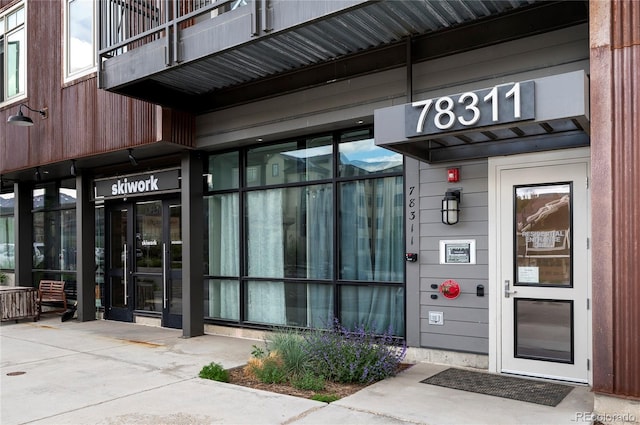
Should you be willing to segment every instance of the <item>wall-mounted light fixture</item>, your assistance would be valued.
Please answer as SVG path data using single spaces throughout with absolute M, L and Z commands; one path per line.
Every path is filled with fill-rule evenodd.
M 442 200 L 442 207 L 441 211 L 442 217 L 442 223 L 449 225 L 457 224 L 459 220 L 459 207 L 461 195 L 461 189 L 448 189 L 445 194 L 445 196 Z
M 29 110 L 33 112 L 39 113 L 43 119 L 47 118 L 48 114 L 48 109 L 44 108 L 40 110 L 30 108 L 27 104 L 20 104 L 19 110 L 17 115 L 12 115 L 7 119 L 7 123 L 20 126 L 33 126 L 34 124 L 33 120 L 29 117 L 24 115 L 22 111 L 23 106 Z
M 136 159 L 133 155 L 133 149 L 128 149 L 128 158 L 132 166 L 137 166 L 138 164 L 137 160 Z
M 35 178 L 37 182 L 40 182 L 42 179 L 42 174 L 40 168 L 41 167 L 37 167 L 35 173 Z
M 76 162 L 75 160 L 71 160 L 70 174 L 73 176 L 76 176 L 77 172 L 76 167 Z

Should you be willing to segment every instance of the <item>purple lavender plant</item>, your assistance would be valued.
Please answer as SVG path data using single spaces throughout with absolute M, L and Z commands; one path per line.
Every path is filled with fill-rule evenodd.
M 347 383 L 353 382 L 364 383 L 371 383 L 395 375 L 399 365 L 406 355 L 406 344 L 398 345 L 394 339 L 391 327 L 381 335 L 377 334 L 361 323 L 352 329 L 348 329 L 341 325 L 338 319 L 334 319 L 332 325 L 325 329 L 319 329 L 305 334 L 305 344 L 311 370 L 333 381 Z

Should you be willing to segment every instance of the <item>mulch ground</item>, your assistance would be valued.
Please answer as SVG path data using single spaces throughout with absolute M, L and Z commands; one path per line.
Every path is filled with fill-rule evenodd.
M 304 398 L 310 398 L 317 394 L 321 394 L 334 395 L 340 398 L 348 396 L 366 387 L 371 384 L 344 384 L 326 381 L 325 390 L 319 391 L 297 389 L 287 383 L 281 384 L 267 384 L 260 381 L 253 376 L 245 374 L 242 367 L 229 369 L 229 376 L 231 384 L 283 394 Z M 403 363 L 398 368 L 399 373 L 413 365 Z

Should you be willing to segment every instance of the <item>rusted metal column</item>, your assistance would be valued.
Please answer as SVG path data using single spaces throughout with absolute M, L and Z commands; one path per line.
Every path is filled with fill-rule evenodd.
M 592 181 L 593 295 L 593 388 L 597 392 L 640 399 L 640 340 L 638 333 L 640 316 L 640 212 L 640 78 L 640 2 L 630 0 L 590 1 L 591 128 Z

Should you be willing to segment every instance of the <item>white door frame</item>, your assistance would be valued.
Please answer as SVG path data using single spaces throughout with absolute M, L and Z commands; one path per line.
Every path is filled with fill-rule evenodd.
M 503 169 L 517 169 L 524 166 L 529 167 L 566 164 L 567 163 L 587 163 L 587 174 L 590 175 L 590 148 L 578 148 L 518 155 L 489 158 L 488 165 L 488 212 L 489 216 L 488 235 L 489 267 L 489 371 L 500 374 L 502 362 L 502 339 L 501 314 L 503 291 L 502 283 L 499 279 L 501 271 L 501 256 L 498 251 L 500 247 L 499 235 L 500 211 L 500 200 L 498 196 L 500 184 L 500 174 Z M 592 317 L 591 308 L 588 312 L 588 325 L 587 352 L 590 360 L 592 356 Z M 591 257 L 587 258 L 588 273 L 587 286 L 588 298 L 592 300 Z M 588 200 L 589 210 L 587 216 L 587 237 L 591 239 L 591 222 L 590 203 Z M 588 384 L 592 385 L 592 367 L 588 374 Z

